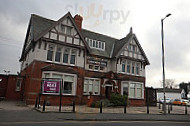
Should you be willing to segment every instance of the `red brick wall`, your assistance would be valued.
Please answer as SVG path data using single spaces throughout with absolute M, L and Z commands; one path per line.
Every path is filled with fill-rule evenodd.
M 95 72 L 86 70 L 86 72 L 83 68 L 73 67 L 70 66 L 69 69 L 71 69 L 74 71 L 76 71 L 78 77 L 77 78 L 77 95 L 75 96 L 63 96 L 62 98 L 62 102 L 65 103 L 70 103 L 74 100 L 75 100 L 77 104 L 86 104 L 88 101 L 88 96 L 83 96 L 83 87 L 84 77 L 101 78 L 102 81 L 101 82 L 100 88 L 101 96 L 93 96 L 94 98 L 94 100 L 99 100 L 104 97 L 100 97 L 102 96 L 106 96 L 103 94 L 105 93 L 104 89 L 106 88 L 102 88 L 103 80 L 103 78 L 105 78 L 109 79 L 111 73 L 113 74 L 112 78 L 113 80 L 117 80 L 118 85 L 119 93 L 121 92 L 121 81 L 127 80 L 134 81 L 143 82 L 145 85 L 145 78 L 143 77 L 138 77 L 121 74 L 116 74 L 112 72 L 107 73 Z M 42 71 L 41 69 L 45 67 L 50 65 L 52 63 L 47 63 L 38 61 L 34 61 L 31 65 L 29 65 L 26 69 L 21 72 L 22 76 L 25 76 L 24 93 L 24 99 L 26 100 L 27 104 L 34 104 L 35 102 L 36 97 L 40 96 L 39 95 L 41 85 Z M 42 95 L 42 100 L 46 99 L 53 105 L 59 104 L 59 96 L 51 95 Z M 137 99 L 139 100 L 134 99 L 130 99 L 130 105 L 138 106 L 142 106 L 145 105 L 145 99 Z M 63 67 L 60 69 L 68 69 L 68 67 L 62 66 L 61 67 Z M 55 65 L 53 66 L 59 66 L 57 65 L 53 64 Z
M 22 90 L 20 91 L 16 91 L 16 85 L 18 76 L 16 75 L 9 75 L 7 84 L 6 99 L 7 100 L 21 100 L 22 98 L 22 93 L 21 95 Z
M 8 76 L 4 75 L 0 75 L 0 81 L 1 79 L 0 84 L 0 97 L 5 97 L 6 95 L 7 84 L 8 80 Z

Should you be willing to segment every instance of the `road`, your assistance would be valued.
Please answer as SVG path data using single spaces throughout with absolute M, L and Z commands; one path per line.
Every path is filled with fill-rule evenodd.
M 190 122 L 174 122 L 168 121 L 170 122 L 164 121 L 51 121 L 35 122 L 31 121 L 29 122 L 8 122 L 0 123 L 1 126 L 33 126 L 35 125 L 40 126 L 72 126 L 104 126 L 161 126 L 159 125 L 166 126 L 189 126 L 190 124 Z

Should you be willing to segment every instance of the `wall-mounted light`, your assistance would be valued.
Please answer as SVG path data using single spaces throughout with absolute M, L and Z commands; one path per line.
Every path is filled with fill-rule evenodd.
M 2 80 L 3 79 L 0 79 L 0 83 Z

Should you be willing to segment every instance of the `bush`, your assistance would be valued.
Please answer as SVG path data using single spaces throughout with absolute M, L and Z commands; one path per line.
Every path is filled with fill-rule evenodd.
M 110 106 L 110 101 L 107 99 L 102 99 L 104 100 L 96 101 L 92 102 L 91 107 L 100 107 L 102 101 L 102 107 L 106 107 Z
M 122 106 L 126 103 L 128 102 L 128 98 L 127 95 L 113 94 L 112 93 L 110 99 L 110 103 L 111 103 L 115 106 Z

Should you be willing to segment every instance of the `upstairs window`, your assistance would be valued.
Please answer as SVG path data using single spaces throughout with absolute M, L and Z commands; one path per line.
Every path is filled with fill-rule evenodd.
M 70 64 L 75 64 L 76 52 L 78 51 L 75 49 L 73 49 L 71 53 Z
M 47 60 L 52 61 L 53 61 L 54 49 L 55 48 L 53 44 L 52 46 L 50 43 L 47 54 Z
M 56 63 L 57 62 L 60 62 L 61 56 L 61 47 L 57 47 L 55 58 Z
M 100 41 L 87 38 L 86 37 L 86 41 L 87 41 L 89 46 L 92 48 L 100 49 L 101 50 L 105 50 L 105 42 Z
M 135 64 L 136 63 L 132 62 L 132 74 L 135 74 Z
M 70 49 L 66 48 L 63 55 L 63 63 L 68 63 L 68 60 Z
M 72 31 L 72 27 L 67 26 L 63 25 L 61 25 L 61 30 L 64 34 L 71 35 Z
M 136 74 L 139 75 L 140 66 L 139 63 L 136 63 Z
M 128 61 L 127 64 L 127 73 L 130 73 L 131 64 L 132 63 Z
M 122 64 L 122 72 L 125 72 L 125 64 Z

